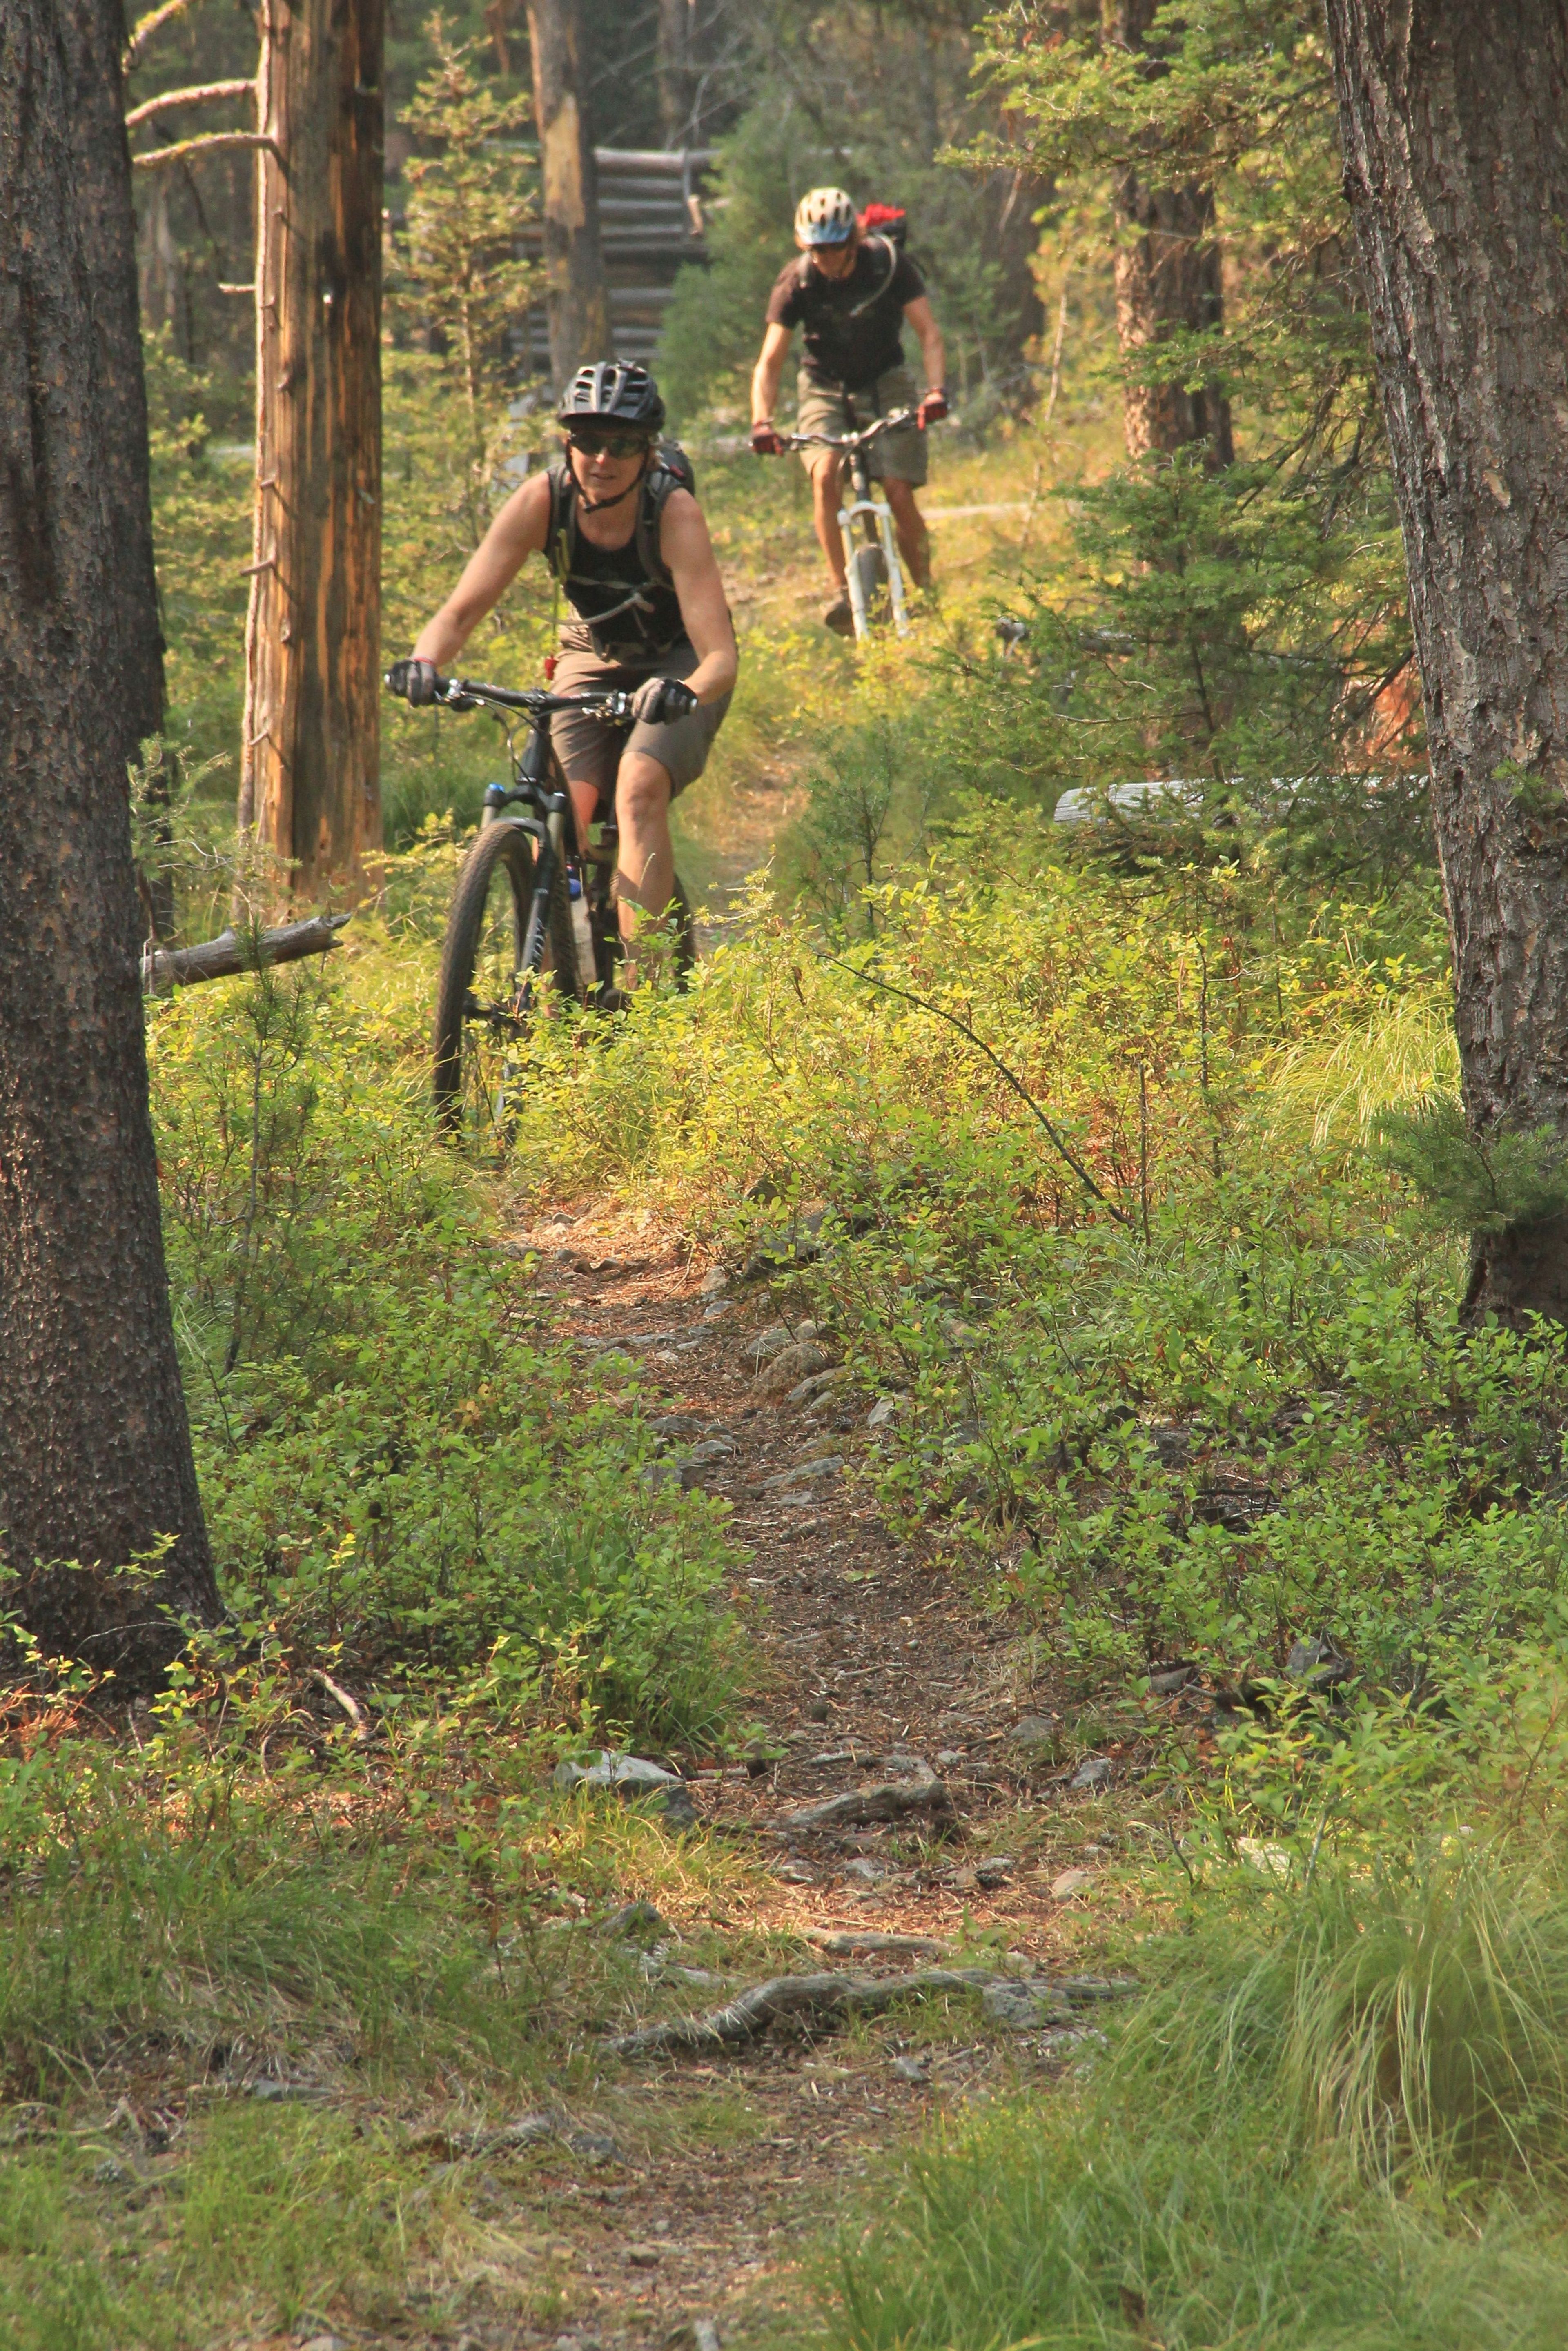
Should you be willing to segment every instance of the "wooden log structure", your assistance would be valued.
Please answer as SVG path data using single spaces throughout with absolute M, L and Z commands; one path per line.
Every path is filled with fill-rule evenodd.
M 229 927 L 213 940 L 184 949 L 157 949 L 142 956 L 143 992 L 157 994 L 175 987 L 229 976 L 332 950 L 338 944 L 337 934 L 351 917 L 346 913 L 318 916 L 275 928 L 242 933 Z

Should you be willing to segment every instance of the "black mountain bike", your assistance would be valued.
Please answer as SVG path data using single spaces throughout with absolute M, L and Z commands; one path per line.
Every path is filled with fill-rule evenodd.
M 785 435 L 785 446 L 793 451 L 813 446 L 832 449 L 847 458 L 850 492 L 838 514 L 846 565 L 846 581 L 857 639 L 864 642 L 881 611 L 880 595 L 885 590 L 896 634 L 905 636 L 910 631 L 903 572 L 891 511 L 884 498 L 875 495 L 867 460 L 868 448 L 880 435 L 912 420 L 915 412 L 904 408 L 875 420 L 868 426 L 841 437 L 820 433 Z
M 434 1044 L 434 1094 L 441 1123 L 454 1137 L 503 1149 L 515 1131 L 524 1088 L 522 1040 L 550 997 L 605 1012 L 622 1006 L 617 977 L 622 948 L 612 884 L 619 843 L 613 813 L 592 827 L 592 841 L 580 841 L 571 799 L 551 746 L 550 717 L 559 709 L 583 709 L 629 729 L 633 721 L 632 696 L 618 691 L 559 695 L 545 690 L 514 691 L 470 680 L 436 678 L 435 700 L 455 712 L 488 708 L 505 724 L 513 781 L 486 788 L 481 830 L 465 859 L 447 920 L 439 980 Z M 695 959 L 692 916 L 677 876 L 672 914 L 676 974 L 685 976 Z M 391 692 L 405 695 L 408 664 L 396 663 L 385 676 Z M 527 738 L 517 750 L 513 714 L 527 722 Z

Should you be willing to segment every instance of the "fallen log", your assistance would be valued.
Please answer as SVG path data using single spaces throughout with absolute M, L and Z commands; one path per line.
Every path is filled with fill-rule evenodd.
M 236 933 L 231 925 L 214 939 L 184 949 L 152 949 L 142 955 L 143 992 L 158 994 L 172 987 L 212 979 L 329 951 L 338 944 L 336 934 L 351 917 L 341 912 L 258 932 Z

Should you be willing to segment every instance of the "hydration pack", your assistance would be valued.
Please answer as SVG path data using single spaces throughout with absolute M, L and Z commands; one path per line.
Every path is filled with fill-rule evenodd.
M 901 252 L 906 245 L 908 220 L 906 211 L 901 206 L 873 202 L 859 214 L 859 226 L 864 235 L 882 235 Z

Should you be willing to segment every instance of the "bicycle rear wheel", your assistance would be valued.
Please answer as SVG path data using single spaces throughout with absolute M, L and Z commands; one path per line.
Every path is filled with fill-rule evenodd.
M 500 821 L 482 830 L 464 862 L 447 923 L 438 988 L 434 1046 L 434 1093 L 438 1117 L 448 1135 L 486 1151 L 505 1151 L 514 1135 L 521 1104 L 523 1046 L 536 991 L 540 987 L 575 995 L 573 942 L 565 873 L 558 868 L 552 893 L 539 981 L 528 985 L 520 972 L 535 882 L 536 855 L 530 836 L 516 823 Z

